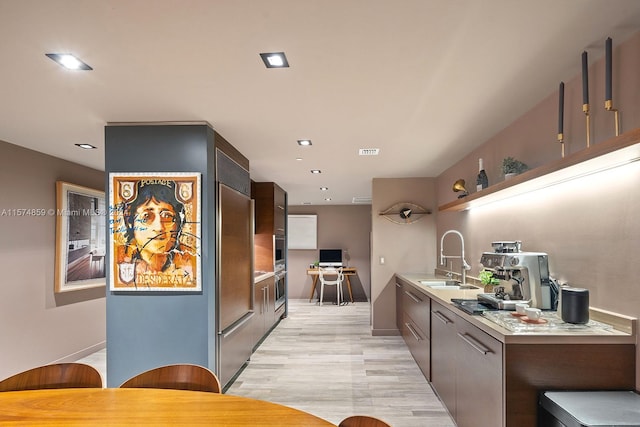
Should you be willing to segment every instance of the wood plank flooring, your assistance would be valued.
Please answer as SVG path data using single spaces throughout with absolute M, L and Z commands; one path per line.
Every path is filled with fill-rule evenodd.
M 349 415 L 364 414 L 379 417 L 395 427 L 455 426 L 453 422 L 417 366 L 400 336 L 383 337 L 371 335 L 369 303 L 360 303 L 338 306 L 331 304 L 317 305 L 306 300 L 290 300 L 288 317 L 282 320 L 253 355 L 249 364 L 227 391 L 228 393 L 275 402 L 306 411 L 336 424 Z
M 383 337 L 371 335 L 369 304 L 362 302 L 341 306 L 328 303 L 322 306 L 303 300 L 289 300 L 289 317 L 282 320 L 251 357 L 251 361 L 225 393 L 232 394 L 275 402 L 306 411 L 336 424 L 349 415 L 364 414 L 379 417 L 395 427 L 451 427 L 455 425 L 417 366 L 400 336 Z M 103 350 L 80 360 L 97 368 L 106 379 L 106 352 Z

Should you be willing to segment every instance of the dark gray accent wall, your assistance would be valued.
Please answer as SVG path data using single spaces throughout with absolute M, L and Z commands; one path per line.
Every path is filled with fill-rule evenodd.
M 119 125 L 108 125 L 105 129 L 105 169 L 107 175 L 105 188 L 109 188 L 108 174 L 114 172 L 201 172 L 201 197 L 202 203 L 201 228 L 202 276 L 203 284 L 201 292 L 111 292 L 107 289 L 107 387 L 116 387 L 133 375 L 161 365 L 177 363 L 190 363 L 206 366 L 215 371 L 215 294 L 214 290 L 215 272 L 215 166 L 214 130 L 206 124 L 184 125 Z M 107 287 L 110 281 L 111 270 L 107 268 Z M 111 259 L 107 257 L 107 266 L 111 266 Z

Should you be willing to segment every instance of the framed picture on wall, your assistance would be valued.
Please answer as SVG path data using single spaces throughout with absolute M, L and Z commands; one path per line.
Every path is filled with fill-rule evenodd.
M 296 250 L 297 249 L 317 249 L 317 215 L 314 214 L 300 215 L 289 214 L 288 217 L 288 249 Z
M 61 181 L 56 181 L 56 249 L 55 272 L 55 292 L 59 293 L 96 287 L 105 286 L 106 216 L 105 192 Z
M 202 291 L 201 266 L 201 178 L 199 173 L 109 173 L 110 267 L 110 291 Z

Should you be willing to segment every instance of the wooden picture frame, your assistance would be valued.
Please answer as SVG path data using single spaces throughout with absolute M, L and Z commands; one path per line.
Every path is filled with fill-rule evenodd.
M 106 285 L 106 267 L 105 263 L 106 247 L 106 211 L 105 192 L 61 181 L 56 181 L 56 242 L 55 277 L 55 292 L 60 293 L 104 286 Z
M 178 292 L 202 292 L 201 245 L 201 173 L 182 172 L 153 172 L 149 173 L 109 173 L 109 222 L 111 231 L 109 237 L 109 290 L 130 292 L 151 291 Z

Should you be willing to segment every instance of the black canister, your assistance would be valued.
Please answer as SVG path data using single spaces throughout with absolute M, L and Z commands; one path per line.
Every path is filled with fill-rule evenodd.
M 562 289 L 561 304 L 561 317 L 564 322 L 575 324 L 586 324 L 589 320 L 589 291 L 583 288 L 563 287 Z

